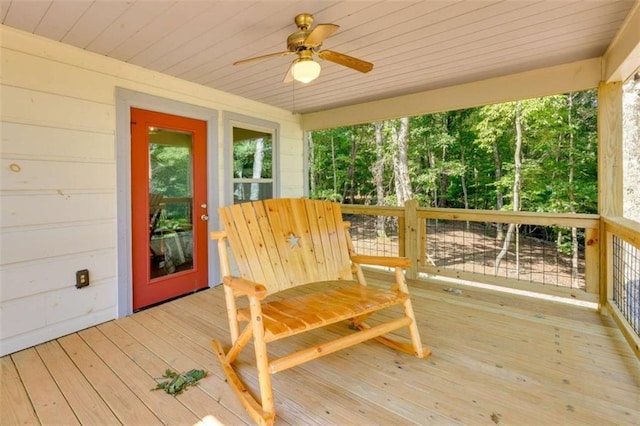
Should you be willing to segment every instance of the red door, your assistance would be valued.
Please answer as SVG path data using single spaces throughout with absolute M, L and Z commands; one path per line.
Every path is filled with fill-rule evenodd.
M 208 286 L 207 249 L 206 122 L 188 118 L 131 108 L 132 255 L 133 287 L 133 310 L 138 309 L 204 288 Z

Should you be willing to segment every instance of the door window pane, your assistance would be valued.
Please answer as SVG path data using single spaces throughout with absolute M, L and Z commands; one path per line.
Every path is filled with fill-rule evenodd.
M 192 135 L 188 133 L 151 127 L 148 129 L 149 139 L 149 173 L 150 257 L 150 277 L 155 278 L 191 269 L 193 268 L 193 217 L 192 213 L 193 183 Z

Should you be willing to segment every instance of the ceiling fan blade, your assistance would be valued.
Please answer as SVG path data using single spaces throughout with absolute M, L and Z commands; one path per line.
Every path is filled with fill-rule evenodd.
M 316 47 L 320 45 L 324 40 L 330 36 L 339 29 L 339 25 L 333 24 L 318 24 L 311 32 L 307 37 L 304 42 L 305 45 L 311 47 Z
M 297 52 L 288 51 L 284 51 L 282 52 L 275 53 L 254 57 L 245 59 L 234 62 L 233 65 L 240 65 L 251 62 L 266 59 L 283 56 L 294 54 Z
M 318 52 L 318 56 L 323 59 L 348 67 L 363 73 L 367 73 L 373 69 L 373 64 L 369 62 L 340 53 L 328 50 L 323 50 Z

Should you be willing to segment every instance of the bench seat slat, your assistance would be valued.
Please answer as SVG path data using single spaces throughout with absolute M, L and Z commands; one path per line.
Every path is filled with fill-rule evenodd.
M 403 303 L 407 298 L 406 294 L 392 290 L 356 285 L 315 293 L 270 302 L 262 305 L 262 310 L 265 332 L 265 341 L 270 342 L 299 333 L 376 311 L 394 305 Z M 238 318 L 247 322 L 250 317 L 249 308 L 238 309 Z

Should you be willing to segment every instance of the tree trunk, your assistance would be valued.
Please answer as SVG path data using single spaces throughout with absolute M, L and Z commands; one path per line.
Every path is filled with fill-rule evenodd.
M 474 209 L 479 209 L 478 198 L 480 192 L 479 183 L 479 173 L 478 168 L 474 165 L 473 169 L 474 187 Z M 483 203 L 483 207 L 481 208 L 485 208 L 486 200 L 486 185 L 484 185 L 485 192 L 482 197 Z
M 355 170 L 357 153 L 358 145 L 358 139 L 352 131 L 351 136 L 351 149 L 350 162 L 347 170 L 343 194 L 343 200 L 349 199 L 351 204 L 355 204 L 354 190 L 355 186 Z
M 391 131 L 393 144 L 395 149 L 394 156 L 394 170 L 395 184 L 398 206 L 404 206 L 405 201 L 412 199 L 413 195 L 411 185 L 408 167 L 407 149 L 408 141 L 408 134 L 409 120 L 407 116 L 399 120 L 400 125 L 398 130 L 392 123 Z
M 447 192 L 448 182 L 449 176 L 446 170 L 442 167 L 440 175 L 440 187 L 439 196 L 436 206 L 443 208 L 447 207 Z M 447 149 L 446 146 L 442 148 L 442 154 L 441 161 L 444 166 L 446 162 Z
M 461 148 L 461 162 L 463 170 L 461 177 L 461 184 L 463 193 L 463 197 L 464 207 L 467 211 L 469 208 L 469 203 L 467 187 L 466 182 L 466 170 L 465 149 L 463 145 Z M 470 227 L 470 222 L 466 220 L 466 226 L 468 230 Z
M 376 122 L 374 125 L 375 130 L 376 152 L 376 161 L 373 166 L 372 171 L 373 178 L 376 189 L 376 206 L 383 206 L 385 197 L 384 188 L 384 167 L 385 169 L 384 155 L 383 122 Z M 382 216 L 376 216 L 376 234 L 381 238 L 386 237 L 385 224 L 385 218 Z
M 258 179 L 262 177 L 262 172 L 264 156 L 264 142 L 263 138 L 257 138 L 256 142 L 254 155 L 252 179 Z M 260 184 L 255 182 L 251 184 L 250 200 L 256 200 L 260 199 Z
M 430 206 L 437 207 L 438 193 L 438 189 L 437 185 L 433 185 L 432 189 Z M 429 149 L 428 156 L 429 166 L 431 170 L 435 170 L 436 166 L 435 156 L 434 155 L 433 150 Z
M 336 164 L 335 149 L 335 145 L 333 136 L 331 136 L 331 157 L 332 161 L 333 181 L 333 194 L 337 196 L 337 173 Z
M 515 122 L 516 134 L 516 143 L 514 157 L 514 172 L 513 195 L 513 211 L 515 212 L 519 211 L 520 201 L 521 173 L 522 166 L 521 161 L 522 134 L 521 121 L 521 104 L 518 100 L 516 104 Z M 499 268 L 501 262 L 508 250 L 510 242 L 513 236 L 514 231 L 519 231 L 517 226 L 515 224 L 511 223 L 508 228 L 502 249 L 498 255 L 495 263 L 494 274 L 497 275 Z M 516 238 L 516 274 L 519 274 L 519 238 Z
M 308 137 L 309 161 L 310 195 L 315 198 L 316 192 L 316 182 L 315 159 L 315 151 L 313 139 L 313 133 L 308 131 L 307 135 Z
M 465 151 L 464 146 L 462 146 L 461 155 L 461 162 L 463 170 L 463 172 L 461 175 L 461 183 L 463 194 L 463 199 L 464 207 L 465 209 L 469 209 L 469 202 L 467 186 L 466 181 L 466 166 Z
M 574 135 L 572 111 L 573 105 L 573 93 L 569 93 L 567 96 L 568 119 L 569 137 L 569 174 L 568 178 L 569 184 L 568 193 L 570 212 L 575 213 L 576 212 L 575 201 L 575 194 L 573 189 L 575 168 L 574 149 Z M 578 235 L 577 228 L 573 227 L 571 228 L 572 250 L 572 264 L 571 287 L 575 288 L 579 286 L 578 273 L 578 248 Z
M 500 160 L 498 148 L 498 142 L 494 140 L 493 147 L 493 155 L 495 171 L 496 193 L 496 210 L 501 210 L 503 206 L 503 196 L 502 192 L 499 181 L 500 182 L 502 177 Z M 497 232 L 496 239 L 499 241 L 504 238 L 503 227 L 503 223 L 497 223 L 496 226 Z

